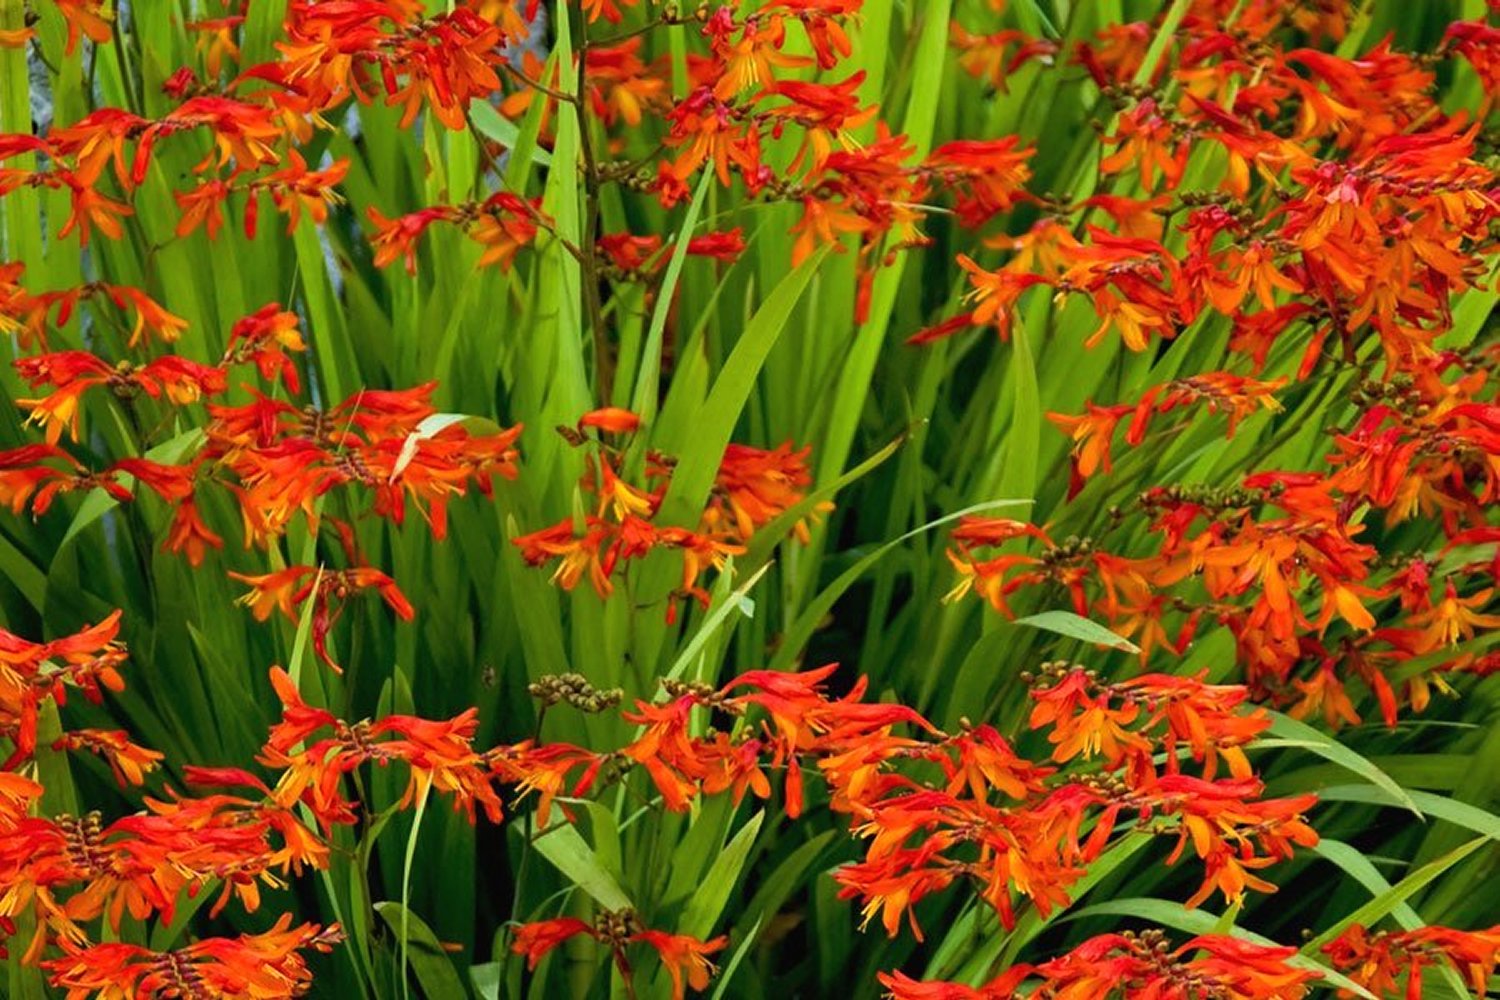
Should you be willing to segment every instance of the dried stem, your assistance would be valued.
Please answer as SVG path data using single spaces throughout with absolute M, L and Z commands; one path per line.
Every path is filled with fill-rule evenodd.
M 583 255 L 581 262 L 583 293 L 593 335 L 597 399 L 607 400 L 611 398 L 615 364 L 611 357 L 599 290 L 600 270 L 597 252 L 597 243 L 600 208 L 600 178 L 591 135 L 584 96 L 587 83 L 587 63 L 590 47 L 586 17 L 581 16 L 579 24 L 575 97 L 580 148 L 584 161 L 585 206 L 581 236 Z

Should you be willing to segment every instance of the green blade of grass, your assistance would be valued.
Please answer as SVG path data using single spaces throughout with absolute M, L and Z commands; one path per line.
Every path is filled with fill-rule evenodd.
M 630 899 L 574 827 L 564 821 L 538 834 L 532 843 L 536 851 L 549 861 L 575 885 L 607 909 L 618 911 L 632 907 Z
M 1373 926 L 1426 886 L 1488 842 L 1488 838 L 1478 837 L 1415 871 L 1350 914 L 1313 937 L 1301 948 L 1303 955 L 1315 954 L 1349 928 L 1357 924 L 1368 928 Z
M 1356 752 L 1307 725 L 1277 712 L 1270 711 L 1271 725 L 1267 732 L 1276 737 L 1301 741 L 1312 751 L 1358 775 L 1393 798 L 1420 819 L 1424 816 L 1409 793 L 1382 771 Z
M 790 669 L 819 624 L 845 592 L 882 558 L 899 545 L 928 531 L 977 512 L 1027 504 L 1025 500 L 999 500 L 972 506 L 931 521 L 885 543 L 857 561 L 816 596 L 787 630 L 769 668 L 782 671 Z
M 690 447 L 678 456 L 670 484 L 658 512 L 660 523 L 695 526 L 739 418 L 767 355 L 787 326 L 796 305 L 827 253 L 822 251 L 808 258 L 773 290 L 748 324 L 724 365 L 697 416 L 697 429 Z
M 1061 610 L 1050 610 L 1018 619 L 1013 623 L 1061 635 L 1097 646 L 1102 646 L 1133 653 L 1141 651 L 1135 644 L 1106 627 L 1069 611 Z

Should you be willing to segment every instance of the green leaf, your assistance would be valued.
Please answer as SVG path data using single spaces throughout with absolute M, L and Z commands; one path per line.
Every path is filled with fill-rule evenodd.
M 415 974 L 425 1000 L 466 1000 L 469 996 L 457 971 L 435 935 L 425 922 L 395 900 L 375 903 L 374 908 L 391 930 L 409 945 L 410 967 Z
M 867 398 L 881 350 L 886 344 L 908 255 L 900 252 L 892 265 L 877 269 L 871 292 L 868 321 L 861 325 L 840 365 L 829 421 L 818 462 L 818 480 L 828 481 L 842 472 L 852 449 L 859 419 Z M 949 34 L 953 0 L 927 0 L 915 9 L 921 20 L 921 30 L 911 57 L 913 79 L 901 128 L 919 156 L 925 156 L 930 150 L 938 114 Z
M 186 930 L 188 925 L 201 908 L 216 896 L 219 890 L 219 881 L 216 879 L 199 886 L 197 893 L 190 896 L 186 890 L 179 892 L 175 911 L 171 923 L 159 922 L 150 935 L 150 950 L 161 952 L 173 949 Z
M 1135 644 L 1104 626 L 1071 612 L 1062 610 L 1052 610 L 1021 618 L 1014 623 L 1054 633 L 1096 645 L 1100 645 L 1137 654 L 1140 650 Z
M 310 217 L 305 216 L 292 235 L 303 294 L 310 320 L 311 340 L 310 347 L 328 399 L 333 403 L 342 402 L 360 382 L 357 362 L 353 354 L 344 313 L 327 272 L 327 266 L 317 227 Z
M 423 784 L 419 791 L 404 854 L 402 873 L 399 939 L 400 945 L 400 964 L 403 997 L 408 996 L 407 970 L 410 966 L 410 886 L 412 865 L 415 857 L 417 843 L 431 788 L 430 784 Z
M 1362 852 L 1343 842 L 1324 838 L 1310 849 L 1337 866 L 1377 898 L 1394 888 Z M 1421 918 L 1411 906 L 1403 901 L 1392 908 L 1390 915 L 1402 929 L 1411 930 L 1425 926 Z M 1439 964 L 1437 971 L 1447 982 L 1457 998 L 1466 995 L 1462 978 L 1447 964 Z
M 469 977 L 475 993 L 482 1000 L 499 1000 L 500 990 L 502 982 L 502 966 L 498 961 L 472 965 L 469 970 Z
M 286 8 L 286 0 L 266 0 L 251 6 L 246 15 L 242 61 L 246 67 L 275 58 L 276 54 L 273 45 L 281 30 Z
M 501 144 L 514 155 L 523 142 L 522 130 L 512 121 L 504 116 L 488 101 L 476 99 L 469 104 L 468 115 L 475 128 L 485 136 Z M 534 164 L 545 166 L 551 165 L 551 156 L 547 151 L 536 146 L 533 140 L 526 153 Z
M 1380 894 L 1347 916 L 1308 941 L 1301 950 L 1304 955 L 1315 954 L 1354 924 L 1372 927 L 1417 892 L 1456 865 L 1486 843 L 1488 838 L 1478 837 L 1414 871 L 1390 889 Z
M 823 856 L 839 833 L 834 830 L 825 830 L 799 846 L 784 859 L 759 886 L 754 896 L 739 918 L 743 922 L 750 922 L 759 929 L 778 913 L 799 887 L 804 884 L 810 870 Z M 753 934 L 746 940 L 754 940 Z
M 1377 897 L 1393 888 L 1388 881 L 1362 852 L 1343 842 L 1323 837 L 1311 850 L 1338 867 Z M 1413 929 L 1423 925 L 1419 915 L 1404 901 L 1392 909 L 1392 917 L 1405 929 Z
M 719 973 L 712 1000 L 723 1000 L 730 982 L 739 966 L 757 939 L 759 932 L 764 921 L 764 917 L 756 919 Z
M 505 186 L 513 192 L 524 196 L 536 155 L 541 151 L 538 144 L 541 128 L 549 106 L 549 101 L 537 100 L 531 101 L 522 120 L 515 145 L 511 147 L 511 157 L 505 168 Z M 555 47 L 544 66 L 544 78 L 552 77 L 559 63 L 559 52 Z
M 743 610 L 750 591 L 769 569 L 767 564 L 752 574 L 730 594 L 729 598 L 712 607 L 709 614 L 689 641 L 682 649 L 665 675 L 666 679 L 675 680 L 681 677 L 694 660 L 723 625 L 733 611 Z M 733 561 L 726 565 L 725 573 L 730 573 Z
M 911 530 L 885 543 L 859 560 L 831 583 L 809 603 L 783 637 L 769 669 L 784 671 L 789 669 L 821 622 L 843 594 L 883 557 L 899 545 L 930 530 L 977 512 L 1005 507 L 1029 504 L 1027 500 L 998 500 L 972 506 L 936 519 Z
M 286 667 L 287 672 L 293 683 L 298 689 L 302 690 L 301 678 L 309 643 L 313 616 L 317 602 L 309 599 L 305 603 L 299 618 L 291 652 Z M 310 593 L 317 593 L 320 585 L 323 570 L 320 566 L 316 571 Z
M 44 609 L 47 585 L 46 575 L 18 549 L 2 536 L 0 536 L 0 572 L 22 595 L 33 608 L 39 612 Z
M 1314 753 L 1364 778 L 1371 784 L 1390 794 L 1397 802 L 1420 819 L 1423 814 L 1409 793 L 1391 778 L 1367 759 L 1331 737 L 1303 723 L 1278 712 L 1267 710 L 1272 722 L 1268 732 L 1276 737 L 1301 741 Z
M 714 179 L 712 170 L 704 172 L 675 239 L 653 311 L 637 369 L 638 373 L 631 408 L 647 425 L 655 420 L 659 400 L 662 342 L 667 320 L 672 308 L 689 243 L 707 193 Z
M 1475 806 L 1448 797 L 1421 791 L 1401 789 L 1401 795 L 1397 796 L 1384 788 L 1361 785 L 1349 785 L 1318 789 L 1317 794 L 1322 802 L 1349 802 L 1418 810 L 1423 814 L 1461 826 L 1500 842 L 1500 816 Z
M 785 329 L 794 308 L 826 255 L 826 250 L 813 255 L 786 276 L 768 296 L 744 330 L 710 390 L 709 396 L 697 413 L 691 446 L 679 457 L 657 519 L 666 524 L 696 524 L 734 430 L 766 357 Z
M 1006 434 L 1005 462 L 999 480 L 998 491 L 1002 496 L 1034 497 L 1037 485 L 1042 412 L 1035 366 L 1028 329 L 1017 319 L 1012 335 L 1013 352 L 1010 366 L 1011 424 Z
M 507 516 L 505 520 L 505 543 L 499 557 L 504 574 L 496 574 L 496 584 L 491 605 L 493 618 L 509 613 L 525 624 L 518 632 L 523 662 L 531 680 L 543 675 L 556 675 L 568 672 L 571 668 L 565 649 L 557 597 L 550 587 L 537 585 L 536 570 L 527 566 L 512 540 L 521 534 L 514 518 Z
M 617 911 L 631 907 L 630 899 L 575 828 L 565 823 L 538 835 L 533 843 L 534 848 L 579 888 L 606 908 Z
M 72 775 L 66 750 L 55 750 L 51 747 L 62 735 L 63 729 L 56 701 L 47 698 L 38 707 L 35 760 L 37 770 L 36 779 L 44 788 L 41 800 L 43 814 L 51 816 L 61 814 L 79 815 L 80 801 Z
M 1174 0 L 1157 29 L 1143 61 L 1137 70 L 1132 81 L 1137 86 L 1150 83 L 1163 54 L 1176 36 L 1177 29 L 1192 4 L 1192 0 Z
M 681 931 L 704 940 L 710 935 L 738 880 L 761 828 L 765 814 L 762 810 L 744 825 L 720 852 L 689 903 L 681 921 Z

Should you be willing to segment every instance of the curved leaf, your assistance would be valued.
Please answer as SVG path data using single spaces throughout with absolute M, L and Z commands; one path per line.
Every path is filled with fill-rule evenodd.
M 533 843 L 535 849 L 578 887 L 606 908 L 617 911 L 632 907 L 630 899 L 575 828 L 565 822 L 537 836 Z
M 1040 613 L 1016 620 L 1014 624 L 1040 629 L 1082 641 L 1134 653 L 1140 652 L 1138 646 L 1104 626 L 1069 611 L 1053 610 Z
M 1388 915 L 1418 891 L 1463 860 L 1486 842 L 1488 838 L 1478 837 L 1413 872 L 1390 889 L 1378 895 L 1373 899 L 1307 942 L 1302 949 L 1303 954 L 1316 954 L 1322 947 L 1335 939 L 1348 928 L 1356 924 L 1369 927 Z
M 707 497 L 737 422 L 768 354 L 786 327 L 794 309 L 827 253 L 826 249 L 814 254 L 788 274 L 769 294 L 744 329 L 697 414 L 697 428 L 690 447 L 680 454 L 658 516 L 662 523 L 694 523 Z
M 1411 795 L 1389 776 L 1366 758 L 1338 741 L 1314 728 L 1281 713 L 1268 710 L 1272 725 L 1267 731 L 1275 737 L 1297 741 L 1312 752 L 1364 778 L 1371 784 L 1388 793 L 1393 799 L 1420 819 L 1424 817 Z
M 1427 792 L 1403 790 L 1405 799 L 1409 800 L 1423 813 L 1482 834 L 1492 840 L 1500 841 L 1500 817 L 1481 808 L 1446 797 Z M 1321 789 L 1317 792 L 1322 801 L 1338 801 L 1399 808 L 1409 808 L 1406 803 L 1382 788 L 1359 785 L 1348 785 Z
M 724 908 L 753 848 L 765 817 L 763 811 L 758 813 L 736 833 L 720 852 L 689 903 L 680 922 L 680 931 L 704 940 L 708 937 Z
M 409 944 L 410 967 L 415 974 L 423 995 L 428 1000 L 467 1000 L 469 995 L 460 977 L 436 936 L 427 924 L 396 901 L 383 901 L 375 904 L 374 908 L 394 934 L 402 935 L 403 945 Z

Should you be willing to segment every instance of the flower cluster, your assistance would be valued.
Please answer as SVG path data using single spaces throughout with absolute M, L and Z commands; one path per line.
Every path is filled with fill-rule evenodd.
M 892 936 L 906 917 L 920 938 L 913 908 L 924 896 L 967 881 L 1010 928 L 1015 922 L 1015 898 L 1025 899 L 1042 914 L 1068 902 L 1068 888 L 1112 842 L 1120 819 L 1133 815 L 1139 828 L 1177 835 L 1172 861 L 1190 844 L 1206 868 L 1206 880 L 1188 904 L 1194 907 L 1216 889 L 1237 903 L 1247 889 L 1273 892 L 1275 887 L 1252 873 L 1318 840 L 1303 818 L 1315 798 L 1265 799 L 1241 749 L 1269 724 L 1263 713 L 1240 714 L 1246 690 L 1205 685 L 1202 681 L 1154 674 L 1116 685 L 1103 685 L 1081 668 L 1048 664 L 1033 692 L 1032 728 L 1048 731 L 1055 763 L 1099 761 L 1107 776 L 1084 774 L 1031 762 L 989 724 L 946 735 L 908 707 L 863 702 L 863 682 L 841 698 L 829 698 L 821 689 L 833 666 L 792 676 L 752 671 L 720 689 L 678 685 L 667 704 L 640 704 L 627 718 L 646 726 L 643 736 L 621 752 L 646 770 L 668 809 L 683 810 L 698 796 L 729 790 L 737 800 L 748 791 L 764 798 L 772 793 L 766 769 L 784 771 L 784 811 L 795 819 L 804 809 L 804 770 L 822 775 L 831 808 L 850 815 L 854 834 L 868 842 L 864 859 L 837 874 L 844 897 L 862 899 L 866 921 L 878 916 Z M 694 709 L 702 707 L 739 719 L 756 706 L 769 717 L 760 727 L 739 723 L 728 733 L 693 736 Z M 934 776 L 924 781 L 906 770 L 920 760 Z M 1183 755 L 1201 765 L 1201 778 L 1182 772 Z M 922 738 L 895 735 L 893 728 L 904 723 Z M 1153 758 L 1165 750 L 1166 764 L 1159 769 Z M 1221 759 L 1232 773 L 1216 777 Z
M 1158 351 L 1179 335 L 1225 336 L 1236 370 L 1198 371 L 1135 387 L 1125 400 L 1047 416 L 1072 439 L 1070 499 L 1110 516 L 1058 545 L 1044 531 L 1029 552 L 1004 526 L 972 521 L 955 533 L 951 554 L 963 582 L 1007 615 L 1016 590 L 1043 583 L 1066 589 L 1078 613 L 1100 617 L 1139 642 L 1144 660 L 1160 649 L 1180 652 L 1212 621 L 1233 633 L 1244 675 L 1258 695 L 1337 723 L 1358 721 L 1357 700 L 1367 693 L 1392 725 L 1404 704 L 1419 712 L 1451 671 L 1490 672 L 1491 660 L 1463 649 L 1478 629 L 1493 627 L 1494 533 L 1488 512 L 1496 497 L 1496 353 L 1455 317 L 1449 301 L 1493 272 L 1497 180 L 1478 118 L 1439 107 L 1431 86 L 1443 63 L 1469 63 L 1482 75 L 1493 51 L 1493 29 L 1476 22 L 1454 23 L 1436 54 L 1406 54 L 1384 40 L 1360 55 L 1339 55 L 1287 44 L 1288 33 L 1337 39 L 1348 29 L 1342 4 L 1188 4 L 1175 60 L 1144 65 L 1151 24 L 1113 25 L 1071 53 L 1101 90 L 1112 113 L 1099 126 L 1105 148 L 1092 194 L 1071 198 L 1022 194 L 1040 213 L 1025 233 L 990 238 L 1005 258 L 992 266 L 959 259 L 970 274 L 972 310 L 912 338 L 927 343 L 975 326 L 994 326 L 1005 338 L 1029 288 L 1044 287 L 1063 308 L 1071 297 L 1086 297 L 1100 324 L 1086 343 L 1099 349 L 1113 336 L 1130 352 Z M 1229 436 L 1262 413 L 1269 424 L 1288 399 L 1325 398 L 1346 380 L 1349 405 L 1305 465 L 1254 467 L 1237 482 L 1163 485 L 1110 505 L 1119 438 L 1136 471 L 1176 438 L 1207 444 L 1204 428 L 1223 427 Z M 1016 61 L 1062 54 L 1009 31 L 987 36 L 961 31 L 954 37 L 969 71 L 1000 87 Z
M 1490 975 L 1500 957 L 1500 925 L 1471 933 L 1444 927 L 1425 927 L 1406 931 L 1374 932 L 1356 923 L 1323 949 L 1334 965 L 1359 985 L 1380 996 L 1397 996 L 1401 978 L 1406 978 L 1405 996 L 1420 997 L 1422 992 L 1422 971 L 1424 967 L 1448 966 L 1460 974 L 1477 996 L 1485 995 Z M 1353 995 L 1345 989 L 1339 996 Z
M 675 460 L 652 450 L 645 455 L 642 487 L 625 480 L 618 471 L 629 456 L 607 440 L 635 434 L 640 428 L 639 416 L 621 408 L 604 408 L 583 415 L 575 426 L 558 429 L 574 447 L 592 446 L 581 490 L 596 497 L 592 510 L 513 540 L 528 564 L 535 566 L 558 561 L 552 579 L 567 591 L 586 578 L 602 599 L 614 592 L 614 578 L 628 561 L 642 559 L 657 549 L 679 552 L 682 566 L 681 582 L 672 597 L 693 600 L 707 608 L 710 595 L 701 582 L 706 571 L 722 569 L 730 556 L 741 554 L 755 532 L 802 502 L 812 478 L 807 467 L 808 447 L 794 451 L 789 443 L 770 450 L 732 443 L 722 458 L 711 495 L 696 530 L 654 522 L 670 484 Z M 832 509 L 831 503 L 819 502 L 791 528 L 804 542 L 808 537 L 807 518 Z M 675 621 L 676 604 L 668 604 L 668 622 Z
M 12 749 L 0 772 L 9 772 L 31 758 L 37 747 L 39 710 L 44 702 L 60 707 L 66 704 L 70 689 L 99 704 L 105 690 L 120 691 L 124 685 L 120 670 L 128 656 L 118 639 L 119 612 L 80 632 L 44 643 L 33 642 L 0 628 L 0 736 L 10 741 Z M 106 758 L 121 777 L 139 785 L 143 771 L 150 770 L 161 755 L 129 743 L 124 733 L 86 730 L 65 734 L 59 739 L 70 747 L 88 749 Z M 25 812 L 21 809 L 5 817 L 12 820 Z
M 1500 958 L 1500 927 L 1468 931 L 1360 911 L 1298 952 L 1235 926 L 1241 911 L 1319 845 L 1311 786 L 1260 768 L 1275 708 L 1337 728 L 1376 713 L 1388 725 L 1500 670 L 1490 634 L 1500 629 L 1500 357 L 1492 322 L 1500 228 L 1500 0 L 1377 37 L 1389 12 L 1343 0 L 1211 0 L 1122 4 L 815 0 L 303 0 L 170 4 L 19 0 L 0 12 L 0 153 L 0 341 L 8 346 L 12 440 L 0 443 L 0 503 L 59 548 L 0 536 L 5 623 L 36 620 L 35 641 L 0 628 L 0 951 L 21 994 L 269 1000 L 353 988 L 383 997 L 448 978 L 448 920 L 412 932 L 434 881 L 409 892 L 424 809 L 438 797 L 444 849 L 494 835 L 497 882 L 477 909 L 496 935 L 489 992 L 549 993 L 558 953 L 595 958 L 611 980 L 572 991 L 687 996 L 791 926 L 787 908 L 723 932 L 658 876 L 663 849 L 728 844 L 741 807 L 768 809 L 709 870 L 773 901 L 781 888 L 854 903 L 884 965 L 915 963 L 925 930 L 961 911 L 987 962 L 957 972 L 952 936 L 923 975 L 879 974 L 893 1000 L 1300 1000 L 1316 989 L 1412 1000 L 1435 975 L 1485 995 Z M 1009 617 L 1066 605 L 1139 653 L 1122 673 L 1033 657 L 991 708 L 891 701 L 903 678 L 799 668 L 808 650 L 847 633 L 850 587 L 889 546 L 863 553 L 876 507 L 894 534 L 1015 481 L 1033 520 L 965 515 L 949 534 L 938 590 Z M 247 691 L 231 638 L 276 616 L 297 626 L 289 657 L 258 688 L 275 721 L 212 758 L 170 712 L 173 658 L 195 653 L 215 712 Z M 1196 935 L 1052 924 L 1141 847 Z M 145 666 L 128 669 L 119 611 L 67 635 L 83 613 L 124 604 L 167 618 L 184 604 L 151 558 L 155 544 L 234 583 L 243 616 L 152 625 Z M 889 429 L 872 389 L 905 361 L 921 362 L 906 420 L 929 427 L 816 544 L 834 490 L 872 471 L 895 447 L 841 476 L 856 439 Z M 936 645 L 956 649 L 979 615 L 935 605 L 924 551 L 879 571 L 871 610 L 941 618 Z M 409 623 L 425 595 L 446 617 L 395 632 L 401 669 L 376 677 L 334 631 L 360 600 Z M 679 629 L 791 537 L 766 615 Z M 974 477 L 931 454 L 970 427 L 1005 448 Z M 510 671 L 482 720 L 463 656 L 483 647 Z M 702 401 L 714 415 L 714 445 L 652 423 Z M 577 601 L 541 601 L 491 556 L 542 569 Z M 541 483 L 522 476 L 520 424 L 587 413 L 525 444 Z M 450 577 L 424 547 L 452 533 L 465 549 Z M 487 528 L 460 511 L 477 494 L 502 506 Z M 983 111 L 932 99 L 939 86 L 988 99 Z M 727 670 L 781 643 L 775 669 Z M 408 683 L 454 653 L 440 688 Z M 1006 364 L 973 377 L 959 366 L 984 355 Z M 509 600 L 515 620 L 474 621 Z
M 69 948 L 64 956 L 43 963 L 55 987 L 66 990 L 67 1000 L 81 1000 L 93 996 L 198 996 L 239 997 L 267 1000 L 298 995 L 306 991 L 314 979 L 300 950 L 331 951 L 343 938 L 337 925 L 327 928 L 306 924 L 293 928 L 285 915 L 269 931 L 230 938 L 208 938 L 174 951 L 156 952 L 144 947 L 122 943 L 105 943 Z
M 228 393 L 231 375 L 239 366 L 251 366 L 261 378 L 296 394 L 302 382 L 294 356 L 305 350 L 297 315 L 272 302 L 234 323 L 219 361 L 211 366 L 174 353 L 112 363 L 90 349 L 48 351 L 17 359 L 15 369 L 39 396 L 16 401 L 44 431 L 45 441 L 0 452 L 0 499 L 15 512 L 45 516 L 60 495 L 104 490 L 115 502 L 132 503 L 144 492 L 154 494 L 172 510 L 164 545 L 198 567 L 211 549 L 223 549 L 225 539 L 204 516 L 206 495 L 222 491 L 238 506 L 244 547 L 270 548 L 299 514 L 314 532 L 321 523 L 325 498 L 336 491 L 367 497 L 368 511 L 400 526 L 413 508 L 438 540 L 446 537 L 448 505 L 471 488 L 489 496 L 494 478 L 516 477 L 520 427 L 471 430 L 431 406 L 432 382 L 406 390 L 362 390 L 332 407 L 302 406 L 246 385 L 240 392 L 249 402 L 209 403 Z M 328 602 L 367 587 L 377 589 L 399 616 L 410 619 L 414 611 L 388 575 L 362 564 L 349 524 L 334 520 L 350 568 L 319 574 L 319 567 L 295 566 L 265 574 L 230 573 L 254 588 L 247 599 L 261 620 L 276 606 L 295 619 L 296 609 L 311 593 L 317 596 L 315 646 L 330 664 L 325 637 L 338 612 Z M 190 408 L 206 403 L 206 420 L 174 449 L 175 462 L 132 456 L 93 468 L 59 444 L 65 432 L 77 443 L 86 402 L 93 395 L 138 426 L 151 417 L 149 406 L 165 406 L 161 422 L 191 418 Z M 101 298 L 136 315 L 126 350 L 150 336 L 170 344 L 186 325 L 143 294 L 113 286 L 86 285 L 65 292 L 30 295 L 17 282 L 5 305 L 17 328 L 42 345 L 49 314 L 62 324 L 83 298 Z M 362 505 L 350 495 L 349 510 Z
M 435 791 L 471 820 L 503 821 L 502 788 L 538 795 L 534 814 L 545 836 L 559 794 L 574 800 L 630 778 L 634 767 L 668 810 L 683 811 L 707 795 L 770 797 L 779 772 L 785 813 L 796 819 L 813 800 L 846 817 L 865 855 L 834 873 L 843 897 L 861 900 L 866 921 L 877 918 L 894 937 L 906 922 L 920 939 L 915 909 L 930 894 L 965 884 L 1012 928 L 1020 905 L 1045 915 L 1069 902 L 1069 888 L 1122 837 L 1144 833 L 1176 840 L 1168 864 L 1190 849 L 1204 866 L 1205 881 L 1185 905 L 1195 907 L 1216 889 L 1237 903 L 1247 890 L 1274 891 L 1256 872 L 1318 841 L 1304 818 L 1316 797 L 1266 798 L 1244 751 L 1270 723 L 1243 688 L 1154 673 L 1110 684 L 1074 664 L 1045 664 L 1034 678 L 1029 728 L 1046 735 L 1051 761 L 1030 760 L 988 722 L 946 734 L 907 706 L 866 701 L 863 679 L 839 697 L 826 691 L 836 666 L 794 674 L 751 670 L 721 686 L 665 681 L 666 700 L 638 703 L 623 718 L 642 727 L 636 739 L 611 753 L 531 739 L 480 750 L 475 709 L 443 721 L 398 714 L 350 723 L 307 701 L 287 672 L 273 667 L 270 680 L 283 708 L 257 760 L 271 778 L 238 767 L 186 768 L 184 777 L 196 788 L 238 790 L 145 799 L 145 810 L 107 823 L 100 814 L 32 816 L 43 786 L 11 770 L 0 772 L 0 882 L 7 887 L 0 919 L 12 934 L 24 915 L 35 927 L 22 961 L 42 964 L 56 985 L 76 993 L 196 982 L 227 996 L 269 997 L 294 993 L 309 975 L 300 951 L 332 949 L 339 931 L 280 920 L 266 933 L 204 940 L 171 952 L 90 940 L 87 924 L 102 920 L 117 932 L 124 916 L 170 923 L 181 901 L 220 884 L 215 913 L 233 899 L 250 913 L 261 905 L 261 889 L 329 863 L 335 828 L 384 826 L 350 791 L 365 767 L 401 766 L 408 784 L 392 810 L 421 807 Z M 1104 935 L 1040 966 L 1017 965 L 978 990 L 940 995 L 1009 997 L 1034 977 L 1048 997 L 1091 994 L 1118 980 L 1128 984 L 1126 996 L 1184 996 L 1210 982 L 1234 996 L 1297 999 L 1316 973 L 1287 962 L 1292 951 L 1219 936 L 1198 937 L 1176 949 L 1152 933 Z M 594 937 L 629 981 L 636 944 L 656 952 L 678 996 L 705 986 L 712 969 L 707 957 L 728 943 L 650 929 L 628 910 L 549 919 L 517 928 L 510 946 L 533 966 L 569 937 Z M 1431 928 L 1388 935 L 1352 930 L 1326 949 L 1336 965 L 1379 989 L 1428 963 L 1448 962 L 1481 985 L 1500 948 L 1489 936 Z M 35 644 L 4 633 L 7 664 L 28 664 L 31 674 L 81 684 L 123 660 L 114 618 L 53 644 Z M 588 711 L 604 710 L 620 695 L 595 691 L 582 677 L 558 677 L 532 685 L 545 707 L 565 702 Z M 120 752 L 129 742 L 86 731 L 60 738 L 53 749 L 115 751 L 122 776 L 138 781 L 154 757 Z M 894 996 L 917 998 L 948 988 L 892 974 L 882 980 Z M 821 793 L 804 787 L 808 774 L 820 779 Z
M 893 1000 L 1005 1000 L 1025 996 L 1060 1000 L 1072 997 L 1120 997 L 1136 1000 L 1151 998 L 1179 1000 L 1203 996 L 1221 996 L 1257 1000 L 1298 1000 L 1308 994 L 1309 984 L 1318 974 L 1292 964 L 1294 948 L 1262 945 L 1234 937 L 1200 934 L 1174 949 L 1161 931 L 1149 931 L 1138 934 L 1127 931 L 1093 937 L 1064 955 L 1035 967 L 1017 965 L 976 989 L 953 983 L 917 982 L 899 973 L 880 975 Z M 1033 992 L 1021 993 L 1019 986 L 1033 976 L 1041 981 Z
M 682 1000 L 687 986 L 700 991 L 706 987 L 714 968 L 705 956 L 724 948 L 728 938 L 722 937 L 705 942 L 688 935 L 679 935 L 641 928 L 633 911 L 621 912 L 602 911 L 592 925 L 576 918 L 564 917 L 522 925 L 517 929 L 512 946 L 515 953 L 526 955 L 529 968 L 534 969 L 545 955 L 569 939 L 581 936 L 591 937 L 609 948 L 614 962 L 626 982 L 630 982 L 633 970 L 628 958 L 627 945 L 644 944 L 654 950 L 672 980 L 674 1000 Z
M 146 799 L 146 810 L 106 824 L 99 813 L 38 815 L 44 788 L 36 758 L 38 701 L 46 697 L 62 705 L 67 689 L 78 688 L 93 700 L 124 687 L 119 670 L 128 655 L 118 640 L 119 612 L 99 624 L 47 643 L 35 643 L 0 629 L 0 676 L 5 694 L 0 714 L 0 733 L 14 748 L 0 773 L 0 933 L 16 936 L 24 918 L 30 926 L 20 961 L 43 966 L 70 998 L 104 995 L 202 995 L 272 999 L 302 992 L 312 977 L 300 953 L 306 947 L 327 952 L 342 938 L 337 927 L 291 926 L 286 914 L 266 933 L 204 939 L 179 950 L 160 953 L 118 941 L 92 942 L 86 927 L 99 920 L 118 936 L 123 919 L 156 917 L 169 924 L 181 902 L 222 882 L 214 914 L 235 898 L 250 912 L 259 907 L 259 885 L 281 886 L 280 874 L 326 865 L 327 849 L 289 810 L 273 803 L 217 795 L 200 798 Z M 49 745 L 52 753 L 91 752 L 104 756 L 121 785 L 141 785 L 163 755 L 132 743 L 124 731 L 65 730 Z M 64 954 L 43 961 L 52 944 Z

